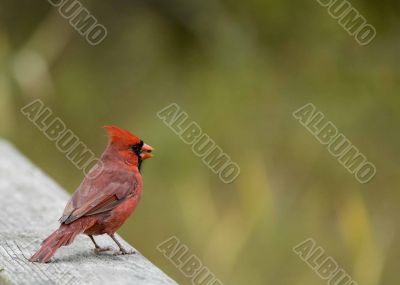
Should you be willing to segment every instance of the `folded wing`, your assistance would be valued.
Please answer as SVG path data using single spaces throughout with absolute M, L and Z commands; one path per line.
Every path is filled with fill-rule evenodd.
M 109 211 L 117 206 L 128 198 L 136 194 L 138 184 L 135 174 L 131 171 L 123 169 L 109 168 L 107 169 L 102 169 L 102 173 L 95 178 L 91 179 L 86 177 L 75 192 L 65 208 L 63 215 L 60 220 L 61 224 L 69 224 L 83 216 L 88 216 Z

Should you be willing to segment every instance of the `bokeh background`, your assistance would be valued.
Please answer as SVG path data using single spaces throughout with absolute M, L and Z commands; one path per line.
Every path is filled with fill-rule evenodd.
M 10 141 L 69 192 L 73 192 L 84 176 L 37 128 L 20 113 L 20 108 L 39 97 L 99 156 L 108 142 L 102 125 L 113 124 L 129 129 L 156 148 L 156 157 L 144 164 L 144 196 L 135 214 L 119 232 L 147 257 L 181 284 L 191 284 L 155 247 L 173 234 L 180 238 L 224 284 L 316 285 L 325 283 L 292 252 L 292 247 L 311 236 L 361 285 L 395 285 L 399 279 L 400 254 L 399 235 L 399 195 L 400 49 L 400 2 L 393 0 L 371 1 L 350 1 L 378 31 L 376 39 L 369 46 L 360 46 L 316 1 L 262 0 L 237 1 L 227 0 L 184 0 L 81 1 L 108 31 L 106 41 L 95 47 L 88 44 L 47 1 L 0 0 L 0 136 Z M 377 175 L 370 183 L 362 185 L 338 163 L 318 141 L 292 117 L 292 112 L 309 102 L 314 104 L 377 166 Z M 234 183 L 225 185 L 155 114 L 172 102 L 176 103 L 240 165 L 242 173 Z

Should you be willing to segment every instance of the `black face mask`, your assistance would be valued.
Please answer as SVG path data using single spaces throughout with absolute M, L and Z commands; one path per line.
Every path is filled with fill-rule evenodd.
M 137 155 L 138 159 L 138 167 L 139 171 L 141 170 L 141 166 L 143 161 L 141 158 L 140 153 L 141 155 L 142 146 L 143 148 L 144 142 L 142 141 L 140 141 L 140 143 L 133 145 L 130 146 L 131 150 Z

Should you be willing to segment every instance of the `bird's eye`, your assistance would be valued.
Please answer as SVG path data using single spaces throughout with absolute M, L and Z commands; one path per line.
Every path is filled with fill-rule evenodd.
M 142 148 L 144 143 L 143 142 L 142 140 L 140 143 L 133 145 L 131 145 L 131 149 L 135 154 L 140 155 L 141 151 Z
M 140 154 L 141 147 L 140 149 L 140 147 L 137 143 L 136 145 L 132 145 L 131 148 L 134 153 L 139 154 Z

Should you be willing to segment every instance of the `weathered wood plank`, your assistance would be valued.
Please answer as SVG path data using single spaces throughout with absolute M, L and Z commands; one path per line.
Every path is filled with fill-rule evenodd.
M 64 284 L 68 285 L 85 284 L 147 284 L 152 285 L 177 284 L 140 254 L 121 256 L 114 256 L 109 253 L 95 254 L 90 240 L 85 236 L 79 236 L 71 246 L 62 248 L 55 254 L 55 262 L 48 264 L 31 263 L 27 260 L 38 248 L 43 239 L 59 226 L 57 221 L 69 196 L 63 189 L 50 179 L 17 151 L 7 142 L 0 140 L 0 284 Z M 107 245 L 114 246 L 112 241 L 106 236 L 95 237 L 100 245 Z M 122 243 L 129 248 L 133 248 L 125 242 Z

